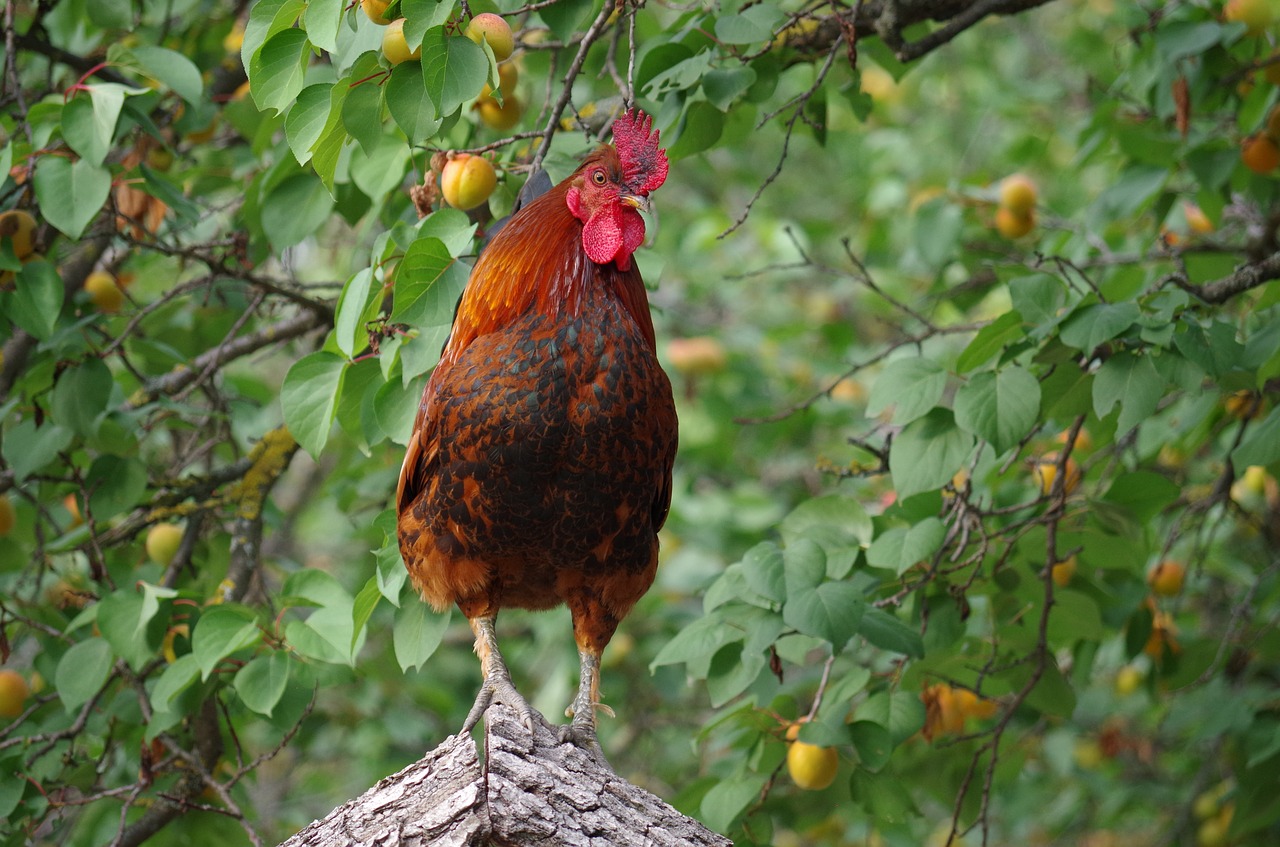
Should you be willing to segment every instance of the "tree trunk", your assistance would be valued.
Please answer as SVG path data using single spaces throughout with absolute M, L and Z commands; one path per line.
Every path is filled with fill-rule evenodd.
M 289 839 L 280 847 L 420 847 L 467 847 L 541 845 L 608 847 L 704 845 L 732 847 L 732 842 L 677 812 L 659 798 L 621 779 L 600 759 L 571 744 L 559 742 L 554 728 L 543 722 L 536 726 L 532 738 L 515 712 L 496 702 L 486 713 L 486 761 L 482 766 L 474 741 L 468 736 L 452 736 L 416 763 L 387 778 Z

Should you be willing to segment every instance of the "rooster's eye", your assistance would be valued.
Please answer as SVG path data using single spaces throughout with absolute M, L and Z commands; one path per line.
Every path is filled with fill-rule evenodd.
M 599 170 L 593 171 L 592 178 L 593 182 L 598 185 L 604 185 L 607 178 L 603 171 Z

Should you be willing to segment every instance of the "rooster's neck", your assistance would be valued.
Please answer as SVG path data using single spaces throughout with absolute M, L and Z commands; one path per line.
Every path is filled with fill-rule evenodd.
M 444 359 L 455 357 L 475 338 L 502 329 L 532 311 L 551 317 L 578 318 L 591 297 L 613 297 L 629 312 L 651 347 L 657 346 L 643 282 L 633 261 L 625 272 L 612 262 L 600 266 L 588 259 L 582 244 L 582 223 L 571 213 L 566 202 L 567 181 L 552 189 L 515 215 L 484 250 L 473 269 L 457 311 Z

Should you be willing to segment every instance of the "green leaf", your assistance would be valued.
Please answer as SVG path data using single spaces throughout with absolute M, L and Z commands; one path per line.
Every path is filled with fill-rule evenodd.
M 753 802 L 757 799 L 768 779 L 768 774 L 747 771 L 734 777 L 717 782 L 703 797 L 700 808 L 700 816 L 707 826 L 718 832 L 727 831 L 740 814 Z
M 1063 285 L 1059 280 L 1048 274 L 1034 274 L 1009 280 L 1008 288 L 1014 308 L 1024 321 L 1032 327 L 1033 333 L 1055 326 L 1061 318 L 1061 311 L 1066 299 Z M 994 323 L 999 323 L 1003 316 Z
M 734 102 L 747 93 L 758 77 L 756 73 L 750 66 L 740 66 L 726 69 L 713 69 L 702 78 L 701 84 L 708 101 L 722 111 L 727 111 Z
M 1245 468 L 1252 465 L 1268 465 L 1280 459 L 1280 407 L 1276 407 L 1262 422 L 1252 425 L 1246 436 L 1231 455 L 1236 468 L 1240 473 Z
M 179 657 L 163 671 L 149 695 L 153 709 L 157 712 L 168 712 L 171 700 L 200 677 L 200 666 L 194 655 L 189 653 Z
M 315 610 L 308 615 L 298 626 L 290 626 L 287 631 L 288 637 L 302 653 L 310 658 L 336 663 L 351 664 L 361 642 L 361 635 L 354 631 L 354 598 L 331 574 L 314 568 L 305 568 L 290 575 L 282 589 L 282 602 L 316 606 Z
M 338 349 L 349 358 L 354 357 L 358 345 L 361 350 L 368 344 L 368 334 L 365 328 L 365 313 L 369 303 L 373 280 L 372 268 L 364 267 L 345 284 L 337 305 L 335 319 L 334 336 Z
M 140 669 L 157 655 L 159 643 L 151 644 L 148 640 L 147 622 L 143 622 L 144 598 L 140 594 L 127 590 L 120 590 L 110 594 L 100 601 L 97 622 L 100 631 L 111 647 L 114 654 L 122 658 L 135 670 Z
M 1056 647 L 1069 647 L 1080 641 L 1100 641 L 1108 634 L 1101 618 L 1098 604 L 1089 596 L 1079 591 L 1063 590 L 1055 593 L 1055 606 L 1049 620 L 1047 633 L 1050 644 Z
M 866 605 L 862 592 L 849 582 L 814 582 L 814 576 L 824 580 L 826 573 L 825 554 L 815 542 L 802 539 L 785 550 L 784 557 L 786 562 L 788 597 L 783 609 L 783 620 L 799 632 L 830 642 L 835 652 L 841 652 L 858 630 Z
M 97 132 L 93 101 L 86 97 L 76 97 L 67 103 L 62 109 L 62 135 L 71 149 L 85 160 L 97 166 L 101 165 L 110 149 L 110 138 L 102 139 Z
M 1222 41 L 1226 31 L 1222 25 L 1215 21 L 1195 21 L 1184 20 L 1171 22 L 1154 30 L 1154 41 L 1164 64 L 1172 64 L 1177 60 L 1191 56 L 1199 56 Z
M 52 335 L 64 302 L 65 286 L 53 265 L 45 260 L 27 261 L 18 273 L 15 290 L 10 301 L 11 306 L 6 316 L 36 339 L 44 341 Z
M 941 545 L 945 536 L 945 527 L 939 518 L 930 517 L 914 525 L 893 527 L 885 531 L 871 544 L 867 554 L 867 562 L 875 567 L 891 569 L 899 576 L 911 567 L 929 560 Z
M 712 658 L 706 677 L 708 695 L 712 706 L 718 708 L 735 698 L 755 682 L 766 663 L 763 654 L 749 652 L 741 642 L 731 642 L 717 651 Z
M 290 148 L 299 164 L 304 165 L 310 160 L 312 148 L 319 139 L 330 116 L 330 96 L 334 87 L 334 83 L 317 83 L 303 88 L 285 119 L 285 134 Z
M 376 148 L 385 134 L 382 112 L 382 88 L 369 81 L 364 81 L 350 87 L 342 104 L 341 115 L 342 125 L 368 155 Z M 419 74 L 414 74 L 418 87 L 424 93 L 416 99 L 421 102 L 426 93 Z M 429 115 L 435 110 L 428 104 L 427 109 Z M 391 100 L 389 92 L 386 96 Z
M 538 14 L 557 38 L 567 41 L 580 29 L 593 9 L 593 0 L 556 0 L 558 1 L 538 10 Z
M 918 630 L 910 626 L 892 614 L 882 609 L 869 608 L 864 612 L 858 631 L 868 642 L 877 647 L 906 655 L 912 658 L 922 658 L 924 654 L 923 640 Z
M 106 682 L 113 665 L 113 658 L 110 646 L 104 638 L 96 637 L 78 643 L 69 648 L 59 661 L 55 673 L 54 683 L 58 694 L 68 712 L 75 710 L 90 700 Z
M 1103 499 L 1128 511 L 1137 523 L 1145 525 L 1177 499 L 1181 492 L 1180 487 L 1164 475 L 1146 471 L 1135 471 L 1120 474 L 1115 478 Z
M 888 761 L 894 746 L 888 729 L 880 724 L 867 720 L 858 720 L 849 725 L 849 732 L 852 737 L 854 746 L 857 752 L 860 766 L 872 772 L 880 771 Z
M 263 200 L 261 211 L 261 225 L 276 251 L 295 245 L 318 230 L 328 219 L 334 207 L 334 201 L 322 181 L 315 174 L 301 172 L 290 176 L 270 190 Z
M 725 615 L 730 606 L 723 606 L 710 613 L 695 620 L 679 632 L 659 651 L 650 664 L 651 672 L 660 666 L 678 663 L 688 663 L 696 659 L 706 660 L 727 644 L 742 638 L 742 633 L 727 626 Z
M 1093 386 L 1094 409 L 1099 418 L 1107 416 L 1118 402 L 1121 408 L 1117 423 L 1117 435 L 1125 435 L 1154 412 L 1164 392 L 1165 381 L 1159 376 L 1149 356 L 1137 356 L 1126 351 L 1117 354 L 1106 360 L 1096 374 Z
M 64 371 L 55 385 L 52 398 L 52 411 L 55 420 L 83 436 L 91 435 L 95 431 L 97 418 L 105 411 L 110 398 L 113 384 L 111 372 L 104 362 L 96 357 L 90 357 Z
M 252 710 L 269 717 L 283 695 L 289 678 L 290 668 L 290 659 L 285 652 L 277 650 L 265 655 L 256 657 L 242 667 L 234 677 L 233 686 L 241 699 Z
M 970 343 L 956 360 L 956 369 L 958 373 L 966 373 L 985 363 L 997 355 L 1008 345 L 1024 337 L 1023 318 L 1017 311 L 1010 311 L 1003 314 L 977 332 Z
M 407 445 L 427 379 L 425 374 L 404 386 L 395 381 L 388 382 L 377 390 L 374 399 L 374 412 L 378 425 L 390 440 L 397 444 Z
M 402 670 L 419 669 L 430 657 L 438 647 L 452 616 L 451 609 L 441 613 L 433 612 L 424 601 L 406 604 L 396 612 L 393 633 L 393 645 L 396 658 Z
M 343 13 L 347 4 L 342 0 L 309 0 L 303 18 L 303 25 L 307 33 L 309 41 L 318 48 L 329 53 L 337 51 L 337 38 Z
M 858 767 L 854 772 L 850 785 L 851 794 L 855 802 L 862 806 L 873 820 L 894 824 L 905 822 L 918 814 L 912 799 L 912 791 L 894 776 L 887 774 L 876 774 Z
M 720 140 L 726 120 L 725 114 L 714 105 L 706 101 L 695 101 L 690 103 L 681 123 L 675 141 L 668 150 L 669 157 L 673 160 L 685 157 L 708 150 Z
M 956 258 L 961 247 L 960 239 L 964 226 L 964 216 L 958 204 L 939 199 L 922 205 L 917 213 L 912 231 L 913 245 L 920 258 L 931 268 L 940 270 Z
M 192 655 L 198 663 L 202 680 L 206 680 L 221 661 L 234 653 L 257 643 L 262 637 L 256 620 L 248 610 L 221 605 L 206 610 L 199 619 L 192 634 Z
M 774 30 L 784 17 L 777 7 L 766 4 L 747 7 L 739 14 L 726 14 L 717 19 L 715 25 L 716 39 L 722 43 L 734 45 L 745 44 L 754 44 L 772 40 Z
M 287 374 L 281 389 L 281 402 L 285 421 L 291 434 L 310 455 L 318 457 L 328 439 L 347 362 L 342 356 L 326 351 L 317 351 L 295 362 Z
M 395 293 L 392 320 L 416 327 L 429 326 L 444 326 L 452 323 L 455 306 L 466 284 L 470 269 L 455 259 L 441 240 L 431 237 L 417 238 L 409 247 L 397 269 L 394 289 Z
M 831 494 L 810 499 L 799 504 L 782 521 L 779 530 L 785 542 L 790 544 L 802 537 L 816 541 L 826 553 L 828 576 L 836 579 L 843 578 L 851 570 L 859 552 L 870 543 L 873 533 L 871 519 L 862 505 L 855 498 L 840 494 Z
M 73 241 L 79 239 L 88 223 L 98 214 L 109 196 L 111 187 L 111 175 L 109 170 L 84 159 L 73 161 L 61 156 L 41 156 L 38 161 L 33 178 L 35 192 L 42 214 L 47 221 Z
M 436 133 L 443 124 L 443 116 L 428 89 L 417 63 L 405 62 L 394 68 L 384 88 L 385 101 L 392 117 L 412 145 L 421 144 Z
M 1011 366 L 994 373 L 984 372 L 975 375 L 957 390 L 954 402 L 955 418 L 958 425 L 989 442 L 999 455 L 1017 444 L 1035 425 L 1040 410 L 1041 388 L 1035 377 L 1027 370 L 1019 366 Z
M 1141 318 L 1140 308 L 1134 303 L 1125 302 L 1116 304 L 1094 304 L 1078 310 L 1062 327 L 1060 335 L 1063 342 L 1090 356 L 1098 346 L 1126 331 Z
M 973 437 L 958 428 L 950 410 L 935 408 L 925 417 L 912 422 L 894 439 L 890 449 L 890 469 L 899 500 L 922 492 L 941 488 L 968 459 L 974 445 Z
M 250 83 L 250 90 L 255 103 L 262 110 L 270 109 L 277 113 L 284 113 L 295 100 L 303 87 L 305 70 L 310 47 L 306 32 L 297 28 L 285 28 L 271 34 L 247 64 Z
M 438 117 L 445 118 L 456 112 L 462 105 L 478 96 L 487 80 L 489 72 L 489 61 L 483 49 L 466 37 L 446 35 L 445 27 L 430 28 L 423 38 L 421 69 L 427 93 L 436 105 Z
M 892 743 L 897 746 L 914 736 L 924 726 L 926 717 L 925 708 L 917 693 L 881 691 L 871 695 L 859 708 L 857 713 L 859 718 L 869 720 L 888 728 Z
M 786 597 L 784 562 L 782 552 L 774 542 L 762 542 L 746 552 L 742 560 L 742 571 L 747 585 L 760 596 L 777 603 L 783 602 Z
M 59 453 L 69 446 L 73 438 L 72 430 L 50 422 L 38 427 L 33 419 L 28 418 L 4 431 L 4 440 L 0 444 L 5 459 L 17 482 L 21 482 L 29 476 L 57 459 Z
M 143 499 L 147 484 L 147 470 L 144 463 L 136 459 L 106 454 L 95 459 L 85 479 L 85 484 L 90 493 L 90 507 L 96 520 L 105 520 L 134 507 Z
M 129 49 L 128 53 L 150 77 L 164 84 L 189 103 L 195 104 L 203 98 L 203 83 L 199 69 L 191 60 L 181 53 L 162 47 L 150 45 L 138 45 Z
M 367 580 L 365 585 L 355 597 L 352 608 L 352 636 L 351 643 L 347 648 L 348 653 L 354 653 L 356 642 L 374 611 L 382 598 L 382 592 L 376 575 Z
M 867 411 L 869 417 L 877 416 L 891 405 L 895 406 L 892 421 L 897 424 L 907 424 L 920 418 L 934 408 L 941 399 L 946 385 L 947 373 L 938 363 L 922 357 L 894 360 L 877 377 L 869 396 Z M 947 474 L 948 478 L 954 473 L 954 469 Z

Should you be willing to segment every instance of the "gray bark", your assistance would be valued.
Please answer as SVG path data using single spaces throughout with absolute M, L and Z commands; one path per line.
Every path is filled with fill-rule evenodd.
M 496 702 L 486 714 L 484 763 L 470 736 L 452 736 L 418 762 L 387 778 L 286 841 L 281 847 L 468 847 L 541 845 L 571 847 L 674 847 L 678 845 L 732 847 L 732 842 L 680 813 L 659 798 L 618 777 L 602 759 L 571 744 L 559 742 L 555 729 L 544 723 L 535 726 L 532 737 L 515 712 Z

